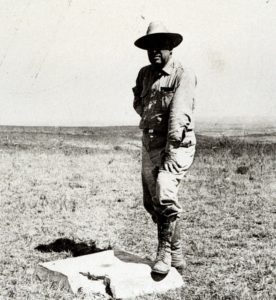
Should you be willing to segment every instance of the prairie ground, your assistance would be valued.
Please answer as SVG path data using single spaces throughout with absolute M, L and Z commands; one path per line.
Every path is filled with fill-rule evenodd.
M 156 229 L 142 205 L 142 193 L 140 177 L 140 131 L 134 127 L 115 127 L 111 128 L 49 128 L 4 128 L 0 133 L 0 194 L 1 200 L 0 225 L 1 229 L 0 266 L 0 299 L 86 299 L 84 295 L 73 296 L 50 282 L 42 282 L 36 277 L 35 270 L 38 263 L 85 253 L 93 250 L 96 242 L 96 250 L 116 246 L 131 252 L 154 259 L 157 244 Z M 186 285 L 182 290 L 161 295 L 152 295 L 142 299 L 187 299 L 191 300 L 276 299 L 276 144 L 245 139 L 199 136 L 195 161 L 182 184 L 179 195 L 184 209 L 181 219 L 182 241 L 187 267 L 183 275 Z M 102 299 L 101 295 L 96 295 L 91 299 Z

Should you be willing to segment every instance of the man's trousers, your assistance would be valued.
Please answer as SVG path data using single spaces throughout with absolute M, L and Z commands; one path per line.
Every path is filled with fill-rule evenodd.
M 143 203 L 145 208 L 151 215 L 155 222 L 160 218 L 165 218 L 174 219 L 179 217 L 182 211 L 182 207 L 178 199 L 178 195 L 179 185 L 193 161 L 195 150 L 195 146 L 191 146 L 187 148 L 181 146 L 178 150 L 177 156 L 181 159 L 181 167 L 179 171 L 171 172 L 167 171 L 162 168 L 162 155 L 165 149 L 163 148 L 148 150 L 143 146 L 142 151 L 142 173 L 143 195 Z

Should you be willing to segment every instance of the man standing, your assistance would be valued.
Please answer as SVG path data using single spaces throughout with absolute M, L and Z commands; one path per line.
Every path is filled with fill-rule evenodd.
M 182 42 L 182 35 L 175 33 L 170 33 L 161 22 L 151 22 L 146 35 L 135 41 L 134 45 L 147 51 L 150 65 L 144 67 L 140 70 L 136 81 L 136 85 L 133 89 L 134 95 L 133 107 L 141 117 L 139 128 L 143 130 L 142 169 L 143 201 L 145 208 L 151 215 L 158 228 L 158 247 L 156 260 L 152 270 L 156 273 L 165 274 L 169 272 L 171 266 L 176 267 L 181 273 L 185 264 L 182 253 L 179 218 L 182 211 L 177 195 L 180 182 L 193 162 L 196 141 L 194 131 L 193 111 L 194 107 L 194 91 L 196 84 L 196 78 L 192 75 L 178 62 L 172 58 L 172 50 Z

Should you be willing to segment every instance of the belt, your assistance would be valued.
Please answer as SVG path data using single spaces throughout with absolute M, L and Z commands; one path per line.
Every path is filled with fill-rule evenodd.
M 165 134 L 165 132 L 163 131 L 154 129 L 146 128 L 147 129 L 143 129 L 143 132 L 147 134 Z
M 146 128 L 147 129 L 143 129 L 143 132 L 147 134 L 165 134 L 165 132 L 163 131 L 154 129 Z M 193 129 L 186 129 L 185 132 L 189 132 L 193 131 Z

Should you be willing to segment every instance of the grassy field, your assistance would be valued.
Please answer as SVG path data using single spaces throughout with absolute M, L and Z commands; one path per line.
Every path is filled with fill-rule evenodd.
M 131 252 L 154 259 L 157 244 L 156 229 L 142 206 L 142 192 L 140 178 L 140 131 L 134 127 L 115 127 L 111 128 L 2 128 L 0 135 L 0 195 L 1 199 L 0 226 L 1 230 L 0 265 L 0 299 L 86 299 L 84 295 L 73 296 L 50 282 L 41 282 L 35 275 L 36 266 L 40 262 L 59 259 L 92 251 L 95 244 L 100 249 L 116 246 Z M 198 145 L 195 161 L 180 189 L 180 198 L 184 208 L 181 223 L 183 233 L 182 240 L 187 267 L 183 276 L 186 286 L 180 291 L 163 295 L 153 295 L 142 299 L 232 300 L 237 299 L 276 299 L 276 144 L 256 142 L 252 140 L 220 137 L 198 136 Z M 91 299 L 103 299 L 98 294 Z

